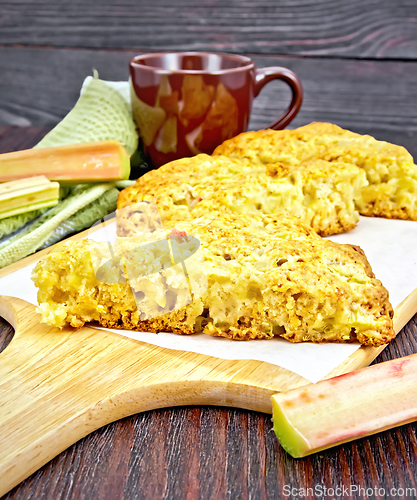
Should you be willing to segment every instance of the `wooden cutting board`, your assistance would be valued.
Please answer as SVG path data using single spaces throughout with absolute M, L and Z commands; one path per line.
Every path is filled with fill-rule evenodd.
M 22 300 L 10 297 L 0 297 L 0 313 L 15 329 L 15 335 L 0 357 L 0 497 L 61 452 L 83 437 L 102 426 L 118 419 L 143 411 L 164 407 L 187 405 L 210 405 L 229 406 L 271 413 L 270 396 L 277 392 L 309 384 L 308 380 L 285 369 L 260 361 L 230 361 L 194 353 L 172 350 L 151 345 L 91 327 L 84 327 L 75 331 L 71 327 L 60 330 L 40 323 L 35 306 Z M 361 347 L 327 376 L 334 376 L 368 365 L 384 348 Z M 395 310 L 395 329 L 398 333 L 417 310 L 417 289 Z M 25 266 L 52 250 L 47 249 L 0 271 L 1 278 Z M 87 236 L 82 232 L 76 239 Z

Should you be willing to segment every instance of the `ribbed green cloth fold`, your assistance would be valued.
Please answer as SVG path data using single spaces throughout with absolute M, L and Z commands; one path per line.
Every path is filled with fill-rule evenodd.
M 65 116 L 63 120 L 42 139 L 34 148 L 51 147 L 79 143 L 94 142 L 108 140 L 119 140 L 125 147 L 128 153 L 132 154 L 136 151 L 138 144 L 138 136 L 129 105 L 117 90 L 110 87 L 95 76 L 88 84 L 72 110 Z

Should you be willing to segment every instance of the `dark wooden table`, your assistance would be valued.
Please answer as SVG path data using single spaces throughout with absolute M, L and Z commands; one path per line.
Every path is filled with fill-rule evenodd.
M 258 66 L 285 65 L 298 74 L 305 88 L 304 105 L 291 127 L 314 121 L 330 121 L 346 128 L 405 146 L 417 157 L 417 5 L 414 0 L 349 0 L 249 1 L 183 0 L 178 2 L 127 0 L 122 1 L 4 0 L 0 3 L 0 153 L 31 147 L 72 108 L 83 80 L 95 67 L 104 79 L 125 80 L 128 76 L 127 61 L 139 52 L 161 50 L 207 50 L 243 53 L 253 57 Z M 9 500 L 107 499 L 111 500 L 145 498 L 159 499 L 264 498 L 350 498 L 374 498 L 417 498 L 416 426 L 411 424 L 326 451 L 304 459 L 294 460 L 281 449 L 272 430 L 270 416 L 244 410 L 209 407 L 187 407 L 152 411 L 133 416 L 109 425 L 91 434 L 61 454 L 2 498 Z M 283 84 L 269 84 L 255 102 L 250 127 L 254 129 L 266 127 L 286 105 L 290 94 Z M 382 361 L 417 352 L 417 320 L 416 316 L 375 362 Z M 12 329 L 3 320 L 0 326 L 0 351 L 12 340 Z

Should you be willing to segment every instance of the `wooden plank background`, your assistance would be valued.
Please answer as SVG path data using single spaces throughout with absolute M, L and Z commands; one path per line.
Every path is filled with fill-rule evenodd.
M 343 0 L 227 1 L 205 0 L 197 3 L 190 0 L 172 3 L 165 0 L 149 2 L 133 0 L 75 1 L 30 0 L 2 1 L 0 5 L 0 124 L 26 126 L 53 126 L 69 111 L 76 101 L 83 79 L 96 68 L 103 79 L 126 80 L 128 76 L 128 61 L 139 52 L 163 50 L 205 50 L 238 52 L 253 56 L 258 66 L 285 65 L 298 74 L 305 88 L 305 101 L 291 128 L 314 121 L 329 121 L 352 130 L 403 145 L 417 157 L 417 3 L 413 0 Z M 266 128 L 286 106 L 290 93 L 283 83 L 272 83 L 255 100 L 250 129 Z
M 73 1 L 53 0 L 1 0 L 0 44 L 7 45 L 17 44 L 80 48 L 147 50 L 205 50 L 250 53 L 367 58 L 391 58 L 414 59 L 417 47 L 417 4 L 412 0 L 240 0 L 183 0 L 175 2 L 168 0 L 127 0 Z

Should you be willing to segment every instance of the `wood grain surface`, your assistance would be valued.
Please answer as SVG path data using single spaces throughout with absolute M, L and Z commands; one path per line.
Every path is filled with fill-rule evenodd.
M 328 121 L 362 134 L 370 134 L 381 140 L 385 140 L 403 145 L 417 158 L 417 105 L 413 105 L 417 100 L 417 64 L 401 61 L 364 61 L 358 60 L 290 58 L 271 56 L 254 56 L 257 66 L 287 66 L 300 77 L 304 87 L 304 101 L 299 113 L 289 128 L 293 128 L 315 121 Z M 57 123 L 75 104 L 84 78 L 97 69 L 104 80 L 128 80 L 128 61 L 137 53 L 133 52 L 24 48 L 0 48 L 0 123 L 15 125 L 42 125 L 50 127 Z M 283 82 L 272 82 L 266 86 L 254 103 L 250 124 L 251 129 L 265 128 L 274 121 L 290 102 L 290 91 Z
M 393 488 L 416 488 L 417 456 L 416 425 L 411 424 L 301 459 L 292 459 L 279 445 L 272 430 L 270 417 L 256 412 L 203 406 L 176 408 L 150 411 L 126 418 L 95 431 L 62 453 L 2 498 L 2 500 L 99 499 L 116 499 L 131 500 L 141 498 L 171 499 L 196 498 L 250 498 L 254 499 L 284 498 L 285 485 L 295 488 L 332 488 L 352 486 L 389 491 Z M 417 318 L 414 318 L 395 341 L 382 353 L 377 362 L 416 352 Z M 352 498 L 389 498 L 389 496 L 357 494 Z M 341 495 L 329 495 L 324 498 L 341 498 Z
M 260 1 L 240 0 L 211 0 L 170 2 L 166 0 L 126 0 L 76 1 L 52 0 L 2 0 L 0 22 L 0 45 L 40 45 L 44 46 L 146 50 L 199 50 L 308 55 L 344 56 L 367 58 L 414 58 L 417 48 L 417 4 L 412 0 L 323 0 L 314 2 L 310 0 L 264 0 Z
M 411 424 L 301 459 L 293 459 L 281 449 L 273 432 L 270 416 L 251 411 L 203 406 L 199 407 L 183 407 L 149 411 L 120 420 L 97 430 L 63 452 L 3 497 L 2 500 L 72 500 L 96 498 L 110 500 L 208 498 L 258 499 L 287 498 L 288 488 L 312 488 L 316 493 L 333 488 L 363 488 L 353 498 L 389 498 L 380 494 L 365 495 L 364 489 L 390 492 L 392 488 L 408 490 L 412 499 L 412 488 L 417 488 L 417 448 L 416 425 Z M 40 139 L 47 129 L 38 128 L 1 127 L 0 132 L 0 151 L 30 147 Z M 417 316 L 415 316 L 392 343 L 381 353 L 376 362 L 387 360 L 417 352 Z M 5 349 L 12 338 L 13 330 L 4 320 L 0 320 L 0 350 Z M 332 493 L 324 498 L 342 498 Z

